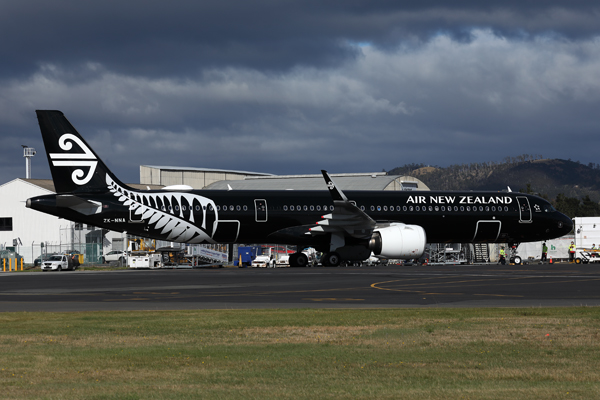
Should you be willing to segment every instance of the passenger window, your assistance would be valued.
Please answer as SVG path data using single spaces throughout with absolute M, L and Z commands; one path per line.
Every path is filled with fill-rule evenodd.
M 241 210 L 241 206 L 237 205 L 236 208 L 237 211 L 240 211 Z
M 243 211 L 247 211 L 248 208 L 245 204 L 243 207 Z
M 296 208 L 292 205 L 291 207 L 290 205 L 290 211 L 294 211 L 295 209 Z
M 420 206 L 416 206 L 415 209 L 416 211 L 420 211 Z
M 383 206 L 383 211 L 388 211 L 388 207 L 387 206 Z
M 316 206 L 317 211 L 321 211 L 321 206 L 319 205 Z
M 361 211 L 365 211 L 365 209 L 364 205 L 361 205 L 360 207 Z
M 460 211 L 463 212 L 464 210 L 464 206 L 460 206 Z
M 284 205 L 283 208 L 284 211 L 288 211 L 288 206 L 286 205 Z
M 371 205 L 370 208 L 371 211 L 375 211 L 373 210 L 375 209 L 373 205 Z
M 303 208 L 304 211 L 308 211 L 308 206 L 304 205 Z
M 314 211 L 314 207 L 312 204 L 310 207 L 310 211 Z

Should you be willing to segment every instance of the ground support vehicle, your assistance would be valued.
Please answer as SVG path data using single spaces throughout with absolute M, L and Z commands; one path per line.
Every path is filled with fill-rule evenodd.
M 582 248 L 577 250 L 578 257 L 575 259 L 575 263 L 578 264 L 582 263 L 585 264 L 596 262 L 600 262 L 600 249 L 590 249 Z
M 276 263 L 275 267 L 289 267 L 289 255 L 284 255 L 280 256 Z
M 145 252 L 134 252 L 128 259 L 129 265 L 128 263 L 129 268 L 136 269 L 153 269 L 162 267 L 161 260 L 161 253 Z
M 251 266 L 254 268 L 263 268 L 267 267 L 270 268 L 275 267 L 275 260 L 271 259 L 271 257 L 266 255 L 259 255 L 252 260 Z

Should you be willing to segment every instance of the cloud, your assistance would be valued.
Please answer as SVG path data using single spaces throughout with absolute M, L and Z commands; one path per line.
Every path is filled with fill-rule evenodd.
M 403 6 L 359 4 L 352 6 L 288 3 L 273 5 L 268 14 L 260 14 L 270 2 L 226 8 L 219 3 L 176 3 L 172 8 L 156 5 L 136 11 L 136 2 L 124 4 L 118 13 L 108 13 L 110 4 L 68 8 L 60 0 L 52 7 L 39 2 L 39 13 L 31 14 L 31 32 L 24 32 L 17 45 L 5 44 L 15 55 L 0 67 L 0 113 L 2 182 L 14 178 L 14 166 L 23 161 L 19 142 L 42 149 L 34 109 L 61 109 L 113 170 L 126 181 L 137 181 L 140 163 L 248 170 L 276 173 L 314 173 L 323 168 L 336 172 L 380 171 L 411 162 L 442 165 L 491 160 L 526 153 L 596 162 L 594 156 L 564 144 L 578 139 L 590 147 L 600 144 L 596 130 L 599 125 L 597 113 L 600 90 L 600 36 L 593 22 L 597 10 L 577 1 L 566 7 L 556 3 L 543 8 L 511 2 L 456 2 L 451 8 L 440 2 L 402 2 Z M 0 5 L 0 33 L 16 25 L 4 16 L 24 13 L 17 5 Z M 41 151 L 32 169 L 49 176 Z

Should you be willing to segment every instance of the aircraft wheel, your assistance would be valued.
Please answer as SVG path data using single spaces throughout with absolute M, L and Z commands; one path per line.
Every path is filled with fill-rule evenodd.
M 517 256 L 514 259 L 514 264 L 516 265 L 520 265 L 522 260 L 521 261 L 521 257 Z
M 334 252 L 329 252 L 331 253 L 327 253 L 323 256 L 323 260 L 327 265 L 336 267 L 340 265 L 341 261 L 341 259 L 338 253 Z
M 289 263 L 290 267 L 306 267 L 308 264 L 308 257 L 303 253 L 295 253 L 290 256 Z

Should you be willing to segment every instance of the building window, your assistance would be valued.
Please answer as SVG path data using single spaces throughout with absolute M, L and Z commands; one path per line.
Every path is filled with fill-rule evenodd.
M 12 217 L 8 217 L 4 218 L 0 218 L 0 231 L 12 231 L 13 229 Z

